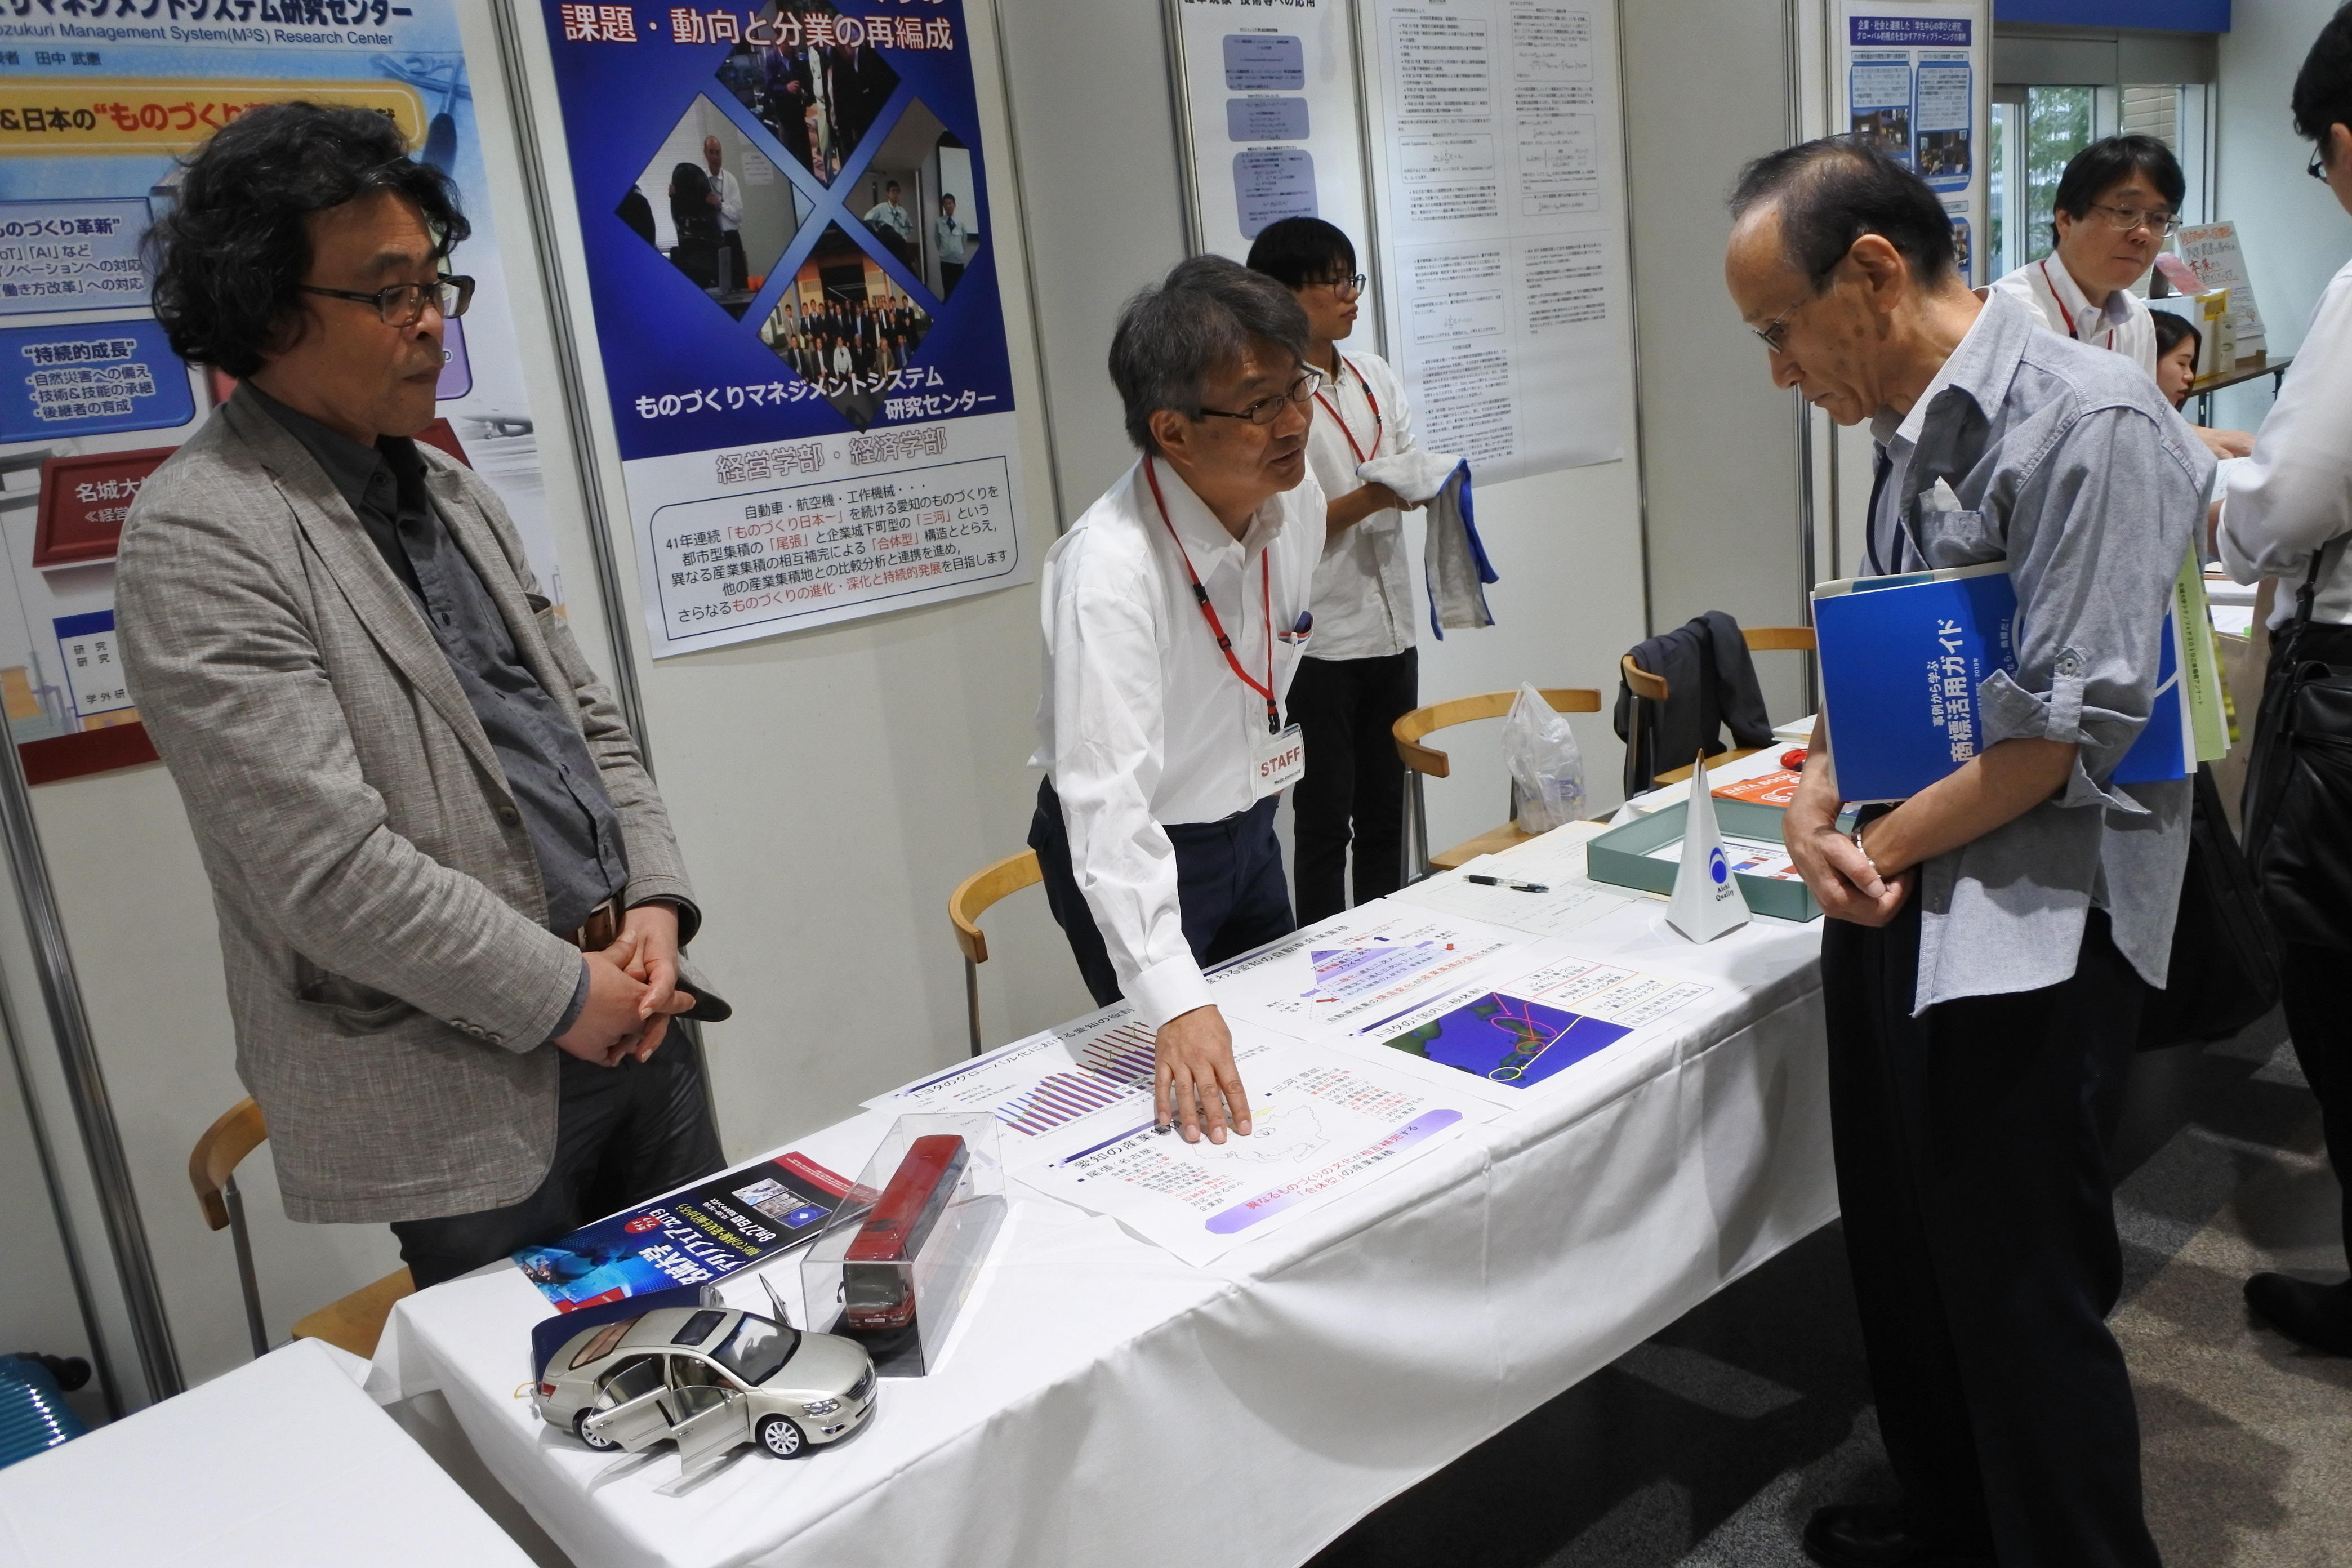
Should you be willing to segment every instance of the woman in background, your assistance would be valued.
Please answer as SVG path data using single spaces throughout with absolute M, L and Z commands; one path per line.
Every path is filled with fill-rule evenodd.
M 2196 379 L 2196 363 L 2201 349 L 2201 331 L 2185 317 L 2168 310 L 2150 311 L 2156 334 L 2157 353 L 2155 374 L 2159 388 L 2176 409 L 2182 409 Z

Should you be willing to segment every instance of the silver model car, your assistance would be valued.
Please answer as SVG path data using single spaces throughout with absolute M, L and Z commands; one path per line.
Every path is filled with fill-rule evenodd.
M 583 1330 L 551 1355 L 534 1389 L 534 1404 L 542 1420 L 577 1436 L 592 1448 L 637 1451 L 674 1437 L 688 1474 L 716 1461 L 738 1446 L 755 1442 L 775 1456 L 790 1458 L 838 1440 L 864 1424 L 874 1409 L 876 1374 L 866 1350 L 849 1339 L 795 1328 L 740 1310 L 713 1306 L 662 1308 Z

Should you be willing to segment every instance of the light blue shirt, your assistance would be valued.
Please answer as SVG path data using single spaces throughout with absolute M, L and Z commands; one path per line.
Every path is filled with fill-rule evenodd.
M 2007 559 L 2018 599 L 2015 677 L 1998 670 L 1978 688 L 1983 745 L 2029 736 L 2079 744 L 2079 763 L 2063 791 L 2015 820 L 1921 867 L 1922 934 L 1916 1009 L 1966 996 L 2034 991 L 2071 977 L 2089 909 L 2107 910 L 2116 947 L 2150 985 L 2164 984 L 2188 843 L 2189 782 L 2123 786 L 2107 781 L 2153 710 L 2162 625 L 2171 589 L 2200 519 L 2214 460 L 2143 371 L 2128 359 L 2042 331 L 2031 309 L 1997 290 L 1908 416 L 1884 411 L 1874 424 L 1883 470 L 1871 510 L 1868 572 L 1956 567 Z M 1957 510 L 1925 505 L 1937 478 L 1948 483 Z

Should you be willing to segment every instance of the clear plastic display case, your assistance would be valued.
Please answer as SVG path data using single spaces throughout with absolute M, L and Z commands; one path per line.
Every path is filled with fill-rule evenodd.
M 935 1368 L 952 1325 L 1007 1212 L 997 1121 L 988 1114 L 919 1114 L 899 1117 L 802 1264 L 809 1326 L 860 1341 L 883 1376 L 921 1376 Z

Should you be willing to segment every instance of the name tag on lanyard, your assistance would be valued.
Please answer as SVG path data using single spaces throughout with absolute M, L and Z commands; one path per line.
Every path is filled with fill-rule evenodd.
M 1293 723 L 1277 732 L 1258 735 L 1253 740 L 1251 784 L 1254 800 L 1277 795 L 1302 777 L 1305 767 L 1303 736 L 1300 725 Z

